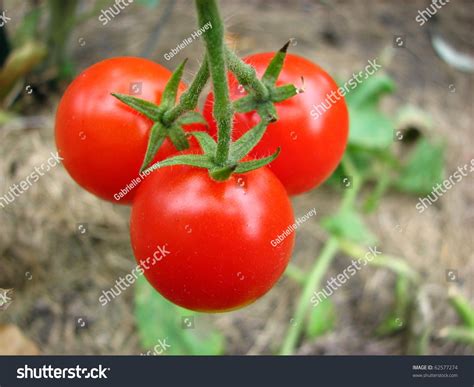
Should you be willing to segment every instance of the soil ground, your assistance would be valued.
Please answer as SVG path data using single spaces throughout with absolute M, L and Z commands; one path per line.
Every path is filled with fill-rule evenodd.
M 14 300 L 8 309 L 0 313 L 0 322 L 16 324 L 45 354 L 136 354 L 140 351 L 133 314 L 131 290 L 103 309 L 97 301 L 100 292 L 133 267 L 134 261 L 128 235 L 128 209 L 100 201 L 77 186 L 61 166 L 48 173 L 25 194 L 0 212 L 0 288 L 14 288 Z M 427 136 L 443 140 L 446 145 L 446 171 L 448 176 L 459 166 L 474 158 L 472 139 L 473 76 L 453 69 L 436 55 L 430 43 L 430 33 L 439 32 L 464 52 L 473 53 L 472 36 L 474 5 L 472 1 L 454 1 L 439 11 L 436 19 L 421 27 L 414 21 L 418 11 L 428 6 L 429 1 L 238 1 L 222 0 L 221 5 L 230 34 L 240 54 L 279 49 L 290 37 L 296 39 L 291 51 L 314 60 L 340 79 L 348 79 L 353 72 L 363 68 L 369 59 L 390 57 L 384 69 L 397 82 L 397 92 L 383 106 L 390 113 L 407 104 L 418 106 L 430 115 L 434 123 Z M 448 287 L 454 287 L 473 301 L 474 263 L 473 259 L 474 193 L 471 175 L 453 188 L 429 210 L 420 215 L 415 208 L 416 198 L 389 192 L 384 198 L 379 209 L 368 217 L 368 223 L 377 234 L 382 251 L 402 257 L 421 273 L 428 300 L 425 316 L 434 332 L 457 321 L 442 297 Z M 401 354 L 406 352 L 406 335 L 378 338 L 372 333 L 393 303 L 393 273 L 367 268 L 333 296 L 337 317 L 335 331 L 315 340 L 304 340 L 298 348 L 298 354 Z M 289 279 L 284 277 L 269 294 L 251 306 L 232 313 L 197 317 L 210 320 L 227 337 L 226 354 L 270 354 L 276 350 L 290 322 L 300 289 Z M 104 27 L 95 17 L 76 30 L 71 40 L 71 48 L 79 70 L 103 58 L 120 55 L 141 55 L 148 45 L 147 36 L 157 28 L 157 21 L 166 4 L 154 10 L 131 5 Z M 0 127 L 0 192 L 6 192 L 9 186 L 26 176 L 55 150 L 53 132 L 55 107 L 60 95 L 51 93 L 35 120 Z M 163 56 L 196 29 L 194 10 L 189 1 L 179 0 L 146 55 L 171 69 L 186 57 L 190 58 L 186 79 L 190 80 L 202 55 L 202 43 L 196 41 L 167 62 Z M 327 236 L 317 224 L 320 218 L 334 211 L 340 199 L 331 188 L 323 187 L 293 200 L 296 215 L 303 215 L 314 207 L 319 212 L 299 229 L 293 263 L 302 268 L 310 268 Z M 466 346 L 447 343 L 433 335 L 428 345 L 430 354 L 472 354 Z M 24 3 L 6 0 L 5 6 L 14 19 L 23 17 Z M 335 274 L 347 266 L 347 257 L 340 253 L 328 274 Z M 393 35 L 405 35 L 406 48 L 393 48 Z M 460 282 L 447 282 L 447 269 L 458 270 Z M 87 223 L 87 234 L 81 235 L 77 229 L 79 223 Z M 85 330 L 77 326 L 79 317 L 88 322 Z

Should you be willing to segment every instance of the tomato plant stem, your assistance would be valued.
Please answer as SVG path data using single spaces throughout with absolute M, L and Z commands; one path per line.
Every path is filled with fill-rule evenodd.
M 183 93 L 178 104 L 164 114 L 163 119 L 164 123 L 169 123 L 173 122 L 180 116 L 184 113 L 188 111 L 193 110 L 196 108 L 200 95 L 203 89 L 206 84 L 209 77 L 209 69 L 207 55 L 206 55 L 197 73 L 188 89 Z
M 321 282 L 330 265 L 330 264 L 338 249 L 338 239 L 332 236 L 326 243 L 310 273 L 302 292 L 297 305 L 294 317 L 294 324 L 291 324 L 282 346 L 280 354 L 284 355 L 288 355 L 292 354 L 295 348 L 302 328 L 303 328 L 305 321 L 306 313 L 310 304 L 311 295 L 315 288 L 319 288 Z
M 405 278 L 406 278 L 415 283 L 419 280 L 419 274 L 415 271 L 401 258 L 388 255 L 382 253 L 374 258 L 374 259 L 368 262 L 369 265 L 377 267 L 382 267 L 390 270 Z M 363 259 L 367 252 L 364 248 L 355 243 L 348 240 L 339 240 L 339 248 L 350 257 Z
M 285 271 L 285 275 L 287 276 L 296 282 L 302 285 L 306 282 L 306 273 L 293 264 L 289 263 Z
M 224 166 L 228 159 L 231 141 L 233 110 L 229 94 L 224 53 L 224 27 L 220 17 L 218 8 L 215 0 L 196 0 L 196 3 L 198 15 L 199 27 L 203 28 L 206 23 L 210 22 L 212 26 L 203 36 L 206 46 L 209 68 L 212 81 L 215 101 L 213 113 L 218 127 L 218 138 L 215 156 L 215 162 L 219 165 Z
M 339 248 L 339 240 L 336 236 L 331 236 L 324 246 L 311 271 L 305 283 L 297 305 L 293 319 L 295 323 L 290 325 L 286 336 L 281 348 L 280 354 L 285 355 L 292 354 L 297 344 L 302 328 L 304 327 L 306 314 L 310 303 L 310 299 L 313 291 L 320 288 L 320 284 Z M 346 189 L 339 211 L 344 211 L 351 208 L 354 204 L 358 193 L 362 185 L 362 179 L 357 171 L 350 158 L 346 155 L 343 160 L 342 164 L 346 174 L 352 178 L 352 186 Z
M 258 78 L 255 69 L 251 66 L 247 64 L 238 57 L 232 50 L 225 46 L 225 56 L 226 60 L 229 70 L 233 72 L 237 79 L 244 88 L 250 89 L 254 93 L 257 98 L 263 100 L 268 98 L 269 94 L 268 90 L 262 82 Z

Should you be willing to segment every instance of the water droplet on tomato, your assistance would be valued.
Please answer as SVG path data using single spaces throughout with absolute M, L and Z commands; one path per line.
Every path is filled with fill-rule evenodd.
M 296 132 L 292 131 L 290 134 L 290 137 L 294 140 L 298 139 L 296 138 L 298 137 Z
M 185 230 L 188 234 L 192 233 L 192 229 L 190 225 L 186 225 L 184 228 Z

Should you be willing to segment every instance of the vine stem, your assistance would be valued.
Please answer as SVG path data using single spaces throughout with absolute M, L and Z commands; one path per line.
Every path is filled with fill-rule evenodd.
M 241 85 L 247 88 L 249 88 L 254 92 L 256 97 L 263 100 L 263 99 L 268 98 L 269 92 L 263 83 L 258 78 L 255 69 L 251 66 L 242 61 L 242 59 L 237 56 L 234 51 L 225 46 L 225 56 L 226 62 L 229 68 L 234 74 Z
M 330 266 L 332 261 L 339 249 L 339 239 L 333 236 L 326 242 L 309 275 L 299 298 L 293 319 L 296 322 L 290 326 L 286 335 L 280 351 L 280 355 L 289 355 L 293 353 L 298 341 L 300 334 L 305 322 L 306 315 L 310 302 L 311 295 L 315 289 L 321 287 L 321 282 Z M 358 193 L 362 185 L 362 179 L 358 173 L 350 158 L 346 155 L 342 162 L 343 167 L 347 175 L 352 178 L 352 187 L 346 189 L 339 212 L 351 208 L 354 204 Z
M 319 287 L 319 285 L 327 271 L 333 258 L 338 250 L 338 239 L 332 236 L 326 243 L 315 265 L 311 271 L 298 302 L 294 318 L 295 323 L 290 326 L 281 349 L 280 355 L 291 355 L 295 349 L 304 321 L 312 293 L 316 287 Z
M 218 8 L 215 0 L 196 0 L 199 27 L 203 28 L 206 23 L 211 22 L 212 27 L 203 35 L 206 46 L 209 69 L 213 85 L 214 97 L 215 99 L 213 112 L 218 128 L 218 138 L 215 156 L 216 163 L 220 165 L 224 165 L 228 159 L 231 141 L 233 112 L 233 108 L 230 100 L 225 60 L 224 37 L 224 27 L 220 17 Z
M 200 95 L 203 89 L 206 84 L 209 77 L 209 68 L 208 64 L 207 55 L 206 55 L 203 62 L 200 67 L 197 73 L 188 89 L 183 93 L 178 104 L 164 114 L 163 119 L 164 123 L 169 123 L 173 122 L 180 116 L 184 113 L 188 111 L 193 110 L 196 108 Z

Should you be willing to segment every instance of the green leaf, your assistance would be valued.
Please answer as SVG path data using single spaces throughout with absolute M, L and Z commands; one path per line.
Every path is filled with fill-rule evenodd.
M 214 163 L 208 155 L 190 155 L 180 155 L 168 158 L 160 162 L 154 164 L 147 169 L 146 172 L 150 172 L 156 169 L 168 166 L 179 165 L 187 165 L 192 166 L 209 169 L 214 167 Z
M 135 307 L 134 311 L 141 345 L 144 351 L 152 350 L 161 338 L 163 341 L 166 337 L 166 343 L 171 346 L 162 354 L 167 355 L 221 355 L 224 351 L 224 337 L 203 319 L 204 314 L 199 314 L 174 305 L 161 296 L 157 291 L 152 288 L 145 278 L 141 276 L 137 280 L 135 287 Z M 188 317 L 194 318 L 194 329 L 184 329 L 183 319 Z
M 430 193 L 435 185 L 439 183 L 443 180 L 443 146 L 440 144 L 432 144 L 425 139 L 421 139 L 412 152 L 407 163 L 403 166 L 399 177 L 395 184 L 398 189 L 404 192 L 426 195 Z
M 237 162 L 247 155 L 257 144 L 263 136 L 267 128 L 268 123 L 262 120 L 257 124 L 257 125 L 245 133 L 236 141 L 231 144 L 229 158 L 234 161 Z
M 374 75 L 358 85 L 357 87 L 346 94 L 346 101 L 348 105 L 350 121 L 349 144 L 353 146 L 371 149 L 380 149 L 389 147 L 393 141 L 394 123 L 390 118 L 379 110 L 379 103 L 384 95 L 393 92 L 394 88 L 394 83 L 388 76 L 382 75 Z
M 322 227 L 335 236 L 353 241 L 359 243 L 372 244 L 376 242 L 376 238 L 369 229 L 368 229 L 363 220 L 354 210 L 349 209 L 332 216 L 323 218 L 321 223 Z
M 469 345 L 474 346 L 474 329 L 470 328 L 453 326 L 449 326 L 442 329 L 440 333 L 440 336 L 445 339 L 455 342 Z
M 234 172 L 237 173 L 244 173 L 257 169 L 266 165 L 270 163 L 277 158 L 279 154 L 281 149 L 279 147 L 276 152 L 272 155 L 267 157 L 255 160 L 244 162 L 239 163 L 237 167 Z
M 330 331 L 334 329 L 335 323 L 335 312 L 333 303 L 330 299 L 326 298 L 319 303 L 315 306 L 311 308 L 308 319 L 308 322 L 306 326 L 306 334 L 311 338 L 319 337 Z
M 189 148 L 190 146 L 189 142 L 184 131 L 181 127 L 181 126 L 174 124 L 169 128 L 168 133 L 169 138 L 177 150 L 181 151 Z
M 135 110 L 141 113 L 152 120 L 155 121 L 159 120 L 160 114 L 160 110 L 159 106 L 153 103 L 146 100 L 123 94 L 117 93 L 111 93 L 114 97 L 118 99 L 125 104 Z
M 474 330 L 474 309 L 466 298 L 459 293 L 452 291 L 452 294 L 449 295 L 449 302 L 454 309 L 464 325 L 470 329 Z
M 144 160 L 140 169 L 142 171 L 151 163 L 156 154 L 158 150 L 161 146 L 166 137 L 166 129 L 157 121 L 152 127 L 150 131 L 150 135 L 146 152 Z
M 200 146 L 206 155 L 207 154 L 214 154 L 216 150 L 217 145 L 213 138 L 207 133 L 205 132 L 191 132 L 190 134 L 194 136 L 197 140 Z
M 406 327 L 406 321 L 408 320 L 409 310 L 413 298 L 408 277 L 402 276 L 398 275 L 396 282 L 395 291 L 395 307 L 376 329 L 376 335 L 383 336 L 393 334 L 402 330 Z
M 288 47 L 291 41 L 288 41 L 274 56 L 270 62 L 262 78 L 262 82 L 269 88 L 275 84 L 282 69 L 287 52 Z
M 187 59 L 185 59 L 177 68 L 173 73 L 165 87 L 161 98 L 160 105 L 163 110 L 166 110 L 172 107 L 175 103 L 179 85 L 182 77 L 185 65 L 186 65 Z
M 181 125 L 186 125 L 196 123 L 200 123 L 205 125 L 208 126 L 208 123 L 201 113 L 200 113 L 196 111 L 189 111 L 180 116 L 175 122 Z
M 405 327 L 405 321 L 401 318 L 393 313 L 391 313 L 388 317 L 383 320 L 377 328 L 375 332 L 377 336 L 385 336 L 394 334 L 404 329 Z

